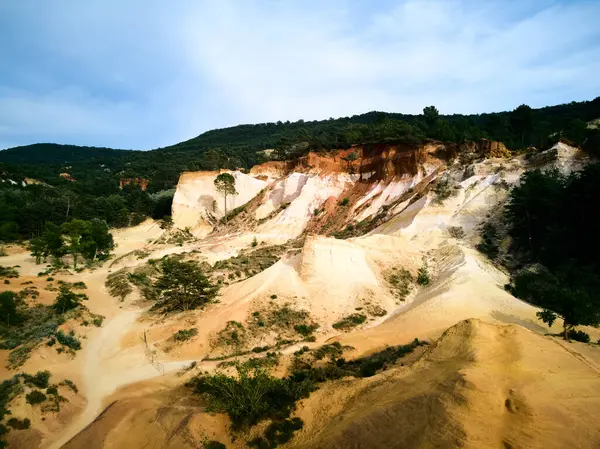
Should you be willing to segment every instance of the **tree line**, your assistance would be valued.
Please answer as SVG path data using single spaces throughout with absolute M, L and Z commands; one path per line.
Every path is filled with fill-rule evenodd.
M 600 249 L 600 223 L 595 217 L 594 208 L 600 195 L 600 164 L 596 163 L 587 166 L 579 172 L 564 176 L 557 170 L 543 171 L 537 170 L 525 173 L 521 183 L 511 191 L 506 213 L 513 250 L 526 269 L 516 270 L 509 289 L 516 296 L 543 308 L 538 317 L 551 326 L 560 317 L 563 321 L 564 338 L 578 337 L 575 327 L 579 325 L 600 325 L 600 263 L 598 256 Z
M 89 221 L 75 219 L 64 223 L 60 226 L 52 222 L 47 222 L 41 235 L 30 240 L 29 249 L 38 264 L 51 258 L 53 263 L 62 265 L 62 258 L 68 254 L 73 258 L 73 268 L 77 270 L 77 263 L 82 258 L 89 263 L 98 260 L 106 260 L 114 246 L 113 236 L 109 231 L 108 225 L 100 219 L 95 218 Z

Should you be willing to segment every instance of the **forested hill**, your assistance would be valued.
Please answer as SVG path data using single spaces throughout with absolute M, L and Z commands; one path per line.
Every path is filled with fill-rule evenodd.
M 56 179 L 57 170 L 69 166 L 74 178 L 118 172 L 121 177 L 144 177 L 152 180 L 151 190 L 156 191 L 172 187 L 181 171 L 186 170 L 249 167 L 262 161 L 262 149 L 277 148 L 279 157 L 285 157 L 295 150 L 339 148 L 353 144 L 390 139 L 414 141 L 430 138 L 445 141 L 475 140 L 484 137 L 504 142 L 511 149 L 527 146 L 546 147 L 549 141 L 561 136 L 582 144 L 587 136 L 586 123 L 600 117 L 600 96 L 594 100 L 535 109 L 522 106 L 510 112 L 473 115 L 438 115 L 434 107 L 425 108 L 423 115 L 372 112 L 354 116 L 328 120 L 267 123 L 237 126 L 209 131 L 187 141 L 152 151 L 129 151 L 67 145 L 37 144 L 0 151 L 0 163 L 8 164 L 12 170 L 53 184 Z
M 75 218 L 86 220 L 99 218 L 111 226 L 126 226 L 138 223 L 149 215 L 159 218 L 170 212 L 173 190 L 182 171 L 248 168 L 265 160 L 264 149 L 275 149 L 270 158 L 284 159 L 298 156 L 310 150 L 319 151 L 335 148 L 348 148 L 351 144 L 385 142 L 403 142 L 418 143 L 428 139 L 450 142 L 487 138 L 502 141 L 512 150 L 532 146 L 543 150 L 560 138 L 566 138 L 593 152 L 600 153 L 600 130 L 589 126 L 589 122 L 600 118 L 600 96 L 594 100 L 536 109 L 523 105 L 510 112 L 474 115 L 440 115 L 434 106 L 426 107 L 421 115 L 410 115 L 376 112 L 329 120 L 267 123 L 252 125 L 244 125 L 209 131 L 197 137 L 175 145 L 150 151 L 133 151 L 41 143 L 0 151 L 0 242 L 28 239 L 40 234 L 48 222 L 60 224 Z M 133 182 L 121 191 L 119 182 L 124 178 L 143 178 L 144 191 Z

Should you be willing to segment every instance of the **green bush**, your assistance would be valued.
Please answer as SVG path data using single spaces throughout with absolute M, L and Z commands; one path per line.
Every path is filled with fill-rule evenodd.
M 65 379 L 58 385 L 65 385 L 69 387 L 74 393 L 78 393 L 78 389 L 75 384 L 71 380 L 67 379 Z
M 237 372 L 237 377 L 229 376 L 219 372 L 195 378 L 191 383 L 197 393 L 203 394 L 207 398 L 210 410 L 227 413 L 236 429 L 248 427 L 268 418 L 277 419 L 286 419 L 294 409 L 297 400 L 308 395 L 314 386 L 308 382 L 295 382 L 289 378 L 283 379 L 276 378 L 270 375 L 263 369 L 252 369 L 239 364 L 236 366 Z
M 497 258 L 499 250 L 498 233 L 495 227 L 490 223 L 486 223 L 481 227 L 480 234 L 482 239 L 480 243 L 476 245 L 477 249 L 492 259 Z
M 294 325 L 294 330 L 305 337 L 306 337 L 310 336 L 319 326 L 316 324 L 309 324 L 311 325 L 304 324 Z
M 456 226 L 452 226 L 447 229 L 450 235 L 450 236 L 456 239 L 460 239 L 464 238 L 466 234 L 465 233 L 462 227 Z
M 251 245 L 252 247 L 256 247 L 258 244 L 258 242 L 256 236 L 255 236 L 252 241 Z
M 347 206 L 349 203 L 349 199 L 347 198 L 343 198 L 345 199 L 341 200 L 339 204 L 342 206 Z
M 45 394 L 38 390 L 34 390 L 32 391 L 26 395 L 26 402 L 32 405 L 40 404 L 41 403 L 45 401 L 46 401 L 47 397 Z
M 197 328 L 192 328 L 188 329 L 180 330 L 173 334 L 172 339 L 173 340 L 179 342 L 186 341 L 190 339 L 198 334 L 198 332 Z
M 413 277 L 409 271 L 403 268 L 394 267 L 388 274 L 386 277 L 387 280 L 391 285 L 398 298 L 403 301 L 407 298 L 405 297 L 408 296 L 413 288 Z
M 333 324 L 332 327 L 339 330 L 347 330 L 357 326 L 365 322 L 367 318 L 364 314 L 355 313 L 345 317 L 341 320 Z
M 14 417 L 8 420 L 7 423 L 9 426 L 16 430 L 22 430 L 30 428 L 31 422 L 29 418 L 26 418 L 22 420 Z
M 220 442 L 215 440 L 210 440 L 212 441 L 208 441 L 203 444 L 204 449 L 226 449 L 226 445 Z
M 430 282 L 430 278 L 426 261 L 424 259 L 423 264 L 420 268 L 419 268 L 417 276 L 417 283 L 420 285 L 425 286 L 429 284 Z
M 282 421 L 277 421 L 270 424 L 266 429 L 264 433 L 264 437 L 258 437 L 248 442 L 248 446 L 259 449 L 273 449 L 282 444 L 284 444 L 291 440 L 295 431 L 302 429 L 304 423 L 300 418 L 296 417 L 291 419 L 286 419 Z
M 568 333 L 568 337 L 573 340 L 581 342 L 588 343 L 590 342 L 590 336 L 586 332 L 579 330 L 575 330 L 571 329 Z
M 38 387 L 39 388 L 47 388 L 49 385 L 49 380 L 51 376 L 50 371 L 45 370 L 37 372 L 34 376 L 25 373 L 21 375 L 24 381 L 25 385 Z
M 110 295 L 114 297 L 118 297 L 122 301 L 130 294 L 133 292 L 133 288 L 131 286 L 129 282 L 128 271 L 124 268 L 108 275 L 106 280 L 105 285 Z
M 65 334 L 59 330 L 56 334 L 56 340 L 61 344 L 70 348 L 74 350 L 81 350 L 81 342 L 74 336 L 74 332 L 72 330 L 69 334 Z

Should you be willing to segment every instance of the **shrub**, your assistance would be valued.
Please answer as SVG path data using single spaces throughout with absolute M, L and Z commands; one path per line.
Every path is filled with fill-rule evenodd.
M 304 324 L 294 325 L 294 330 L 305 337 L 306 337 L 312 334 L 319 326 L 316 324 L 309 324 L 311 325 Z
M 92 323 L 93 325 L 97 327 L 101 327 L 104 319 L 104 317 L 100 316 L 101 317 L 97 317 L 93 318 Z
M 26 402 L 32 405 L 40 404 L 41 403 L 45 401 L 46 401 L 47 397 L 45 394 L 38 390 L 34 390 L 32 391 L 26 395 Z
M 569 339 L 575 340 L 580 342 L 589 343 L 590 341 L 590 335 L 585 332 L 584 331 L 571 329 L 570 331 L 569 329 L 568 335 Z
M 47 388 L 46 393 L 50 395 L 56 395 L 58 394 L 58 390 L 56 386 L 51 386 Z
M 272 449 L 291 440 L 295 431 L 302 429 L 304 423 L 300 418 L 297 417 L 293 418 L 271 423 L 266 429 L 264 433 L 264 437 L 258 437 L 248 442 L 248 446 L 260 449 Z
M 479 251 L 485 254 L 490 258 L 494 258 L 497 257 L 499 249 L 498 248 L 498 233 L 495 227 L 490 223 L 485 223 L 481 228 L 480 234 L 482 241 L 475 246 Z
M 447 199 L 454 195 L 456 191 L 449 177 L 446 176 L 439 179 L 433 189 L 433 190 L 436 195 L 436 203 L 441 204 Z
M 450 235 L 450 236 L 456 239 L 460 239 L 464 238 L 466 234 L 465 233 L 462 227 L 456 226 L 452 226 L 447 229 Z
M 45 370 L 37 372 L 34 376 L 25 373 L 21 375 L 25 384 L 29 386 L 34 386 L 40 388 L 47 388 L 49 385 L 49 380 L 51 376 L 50 371 Z
M 198 334 L 198 332 L 197 328 L 192 328 L 188 329 L 180 330 L 173 334 L 172 339 L 173 340 L 179 342 L 186 341 L 190 339 Z
M 387 281 L 392 285 L 393 289 L 397 296 L 400 300 L 404 301 L 413 288 L 413 277 L 409 271 L 403 268 L 394 267 L 387 275 Z
M 8 419 L 7 424 L 14 429 L 18 430 L 22 430 L 30 428 L 31 422 L 29 418 L 26 418 L 22 420 L 13 417 L 13 418 Z
M 56 334 L 56 340 L 61 344 L 70 348 L 74 350 L 81 350 L 81 342 L 74 336 L 74 332 L 72 332 L 68 335 L 59 330 Z
M 341 200 L 339 204 L 342 206 L 347 206 L 349 203 L 349 199 L 347 198 L 343 198 L 345 199 Z
M 252 247 L 256 247 L 258 244 L 258 242 L 256 236 L 255 236 L 252 241 L 251 245 Z
M 430 282 L 430 278 L 426 261 L 424 259 L 422 266 L 419 268 L 417 278 L 417 283 L 420 285 L 425 286 L 429 284 Z
M 281 419 L 287 418 L 294 409 L 296 401 L 303 397 L 307 396 L 312 389 L 312 385 L 307 382 L 294 382 L 290 378 L 282 379 L 276 378 L 270 375 L 263 369 L 251 369 L 242 365 L 236 365 L 237 377 L 229 376 L 219 372 L 195 378 L 191 383 L 197 393 L 203 394 L 207 398 L 210 410 L 228 413 L 235 429 L 251 426 L 266 418 Z
M 74 393 L 78 393 L 78 389 L 75 384 L 71 380 L 67 379 L 65 379 L 58 385 L 65 385 L 69 387 Z
M 128 273 L 126 269 L 121 269 L 117 271 L 108 275 L 106 280 L 105 285 L 108 290 L 109 294 L 114 297 L 119 297 L 122 302 L 133 290 L 129 282 L 128 277 Z
M 6 279 L 2 282 L 7 285 L 11 283 L 10 282 L 8 279 Z
M 215 440 L 210 440 L 212 441 L 206 441 L 203 445 L 204 449 L 226 449 L 226 445 L 220 442 Z
M 275 294 L 274 294 L 270 296 L 270 299 L 274 300 L 277 299 L 277 295 Z
M 355 327 L 365 322 L 367 318 L 364 314 L 355 313 L 345 317 L 341 320 L 333 324 L 332 326 L 334 329 L 347 330 L 353 327 Z

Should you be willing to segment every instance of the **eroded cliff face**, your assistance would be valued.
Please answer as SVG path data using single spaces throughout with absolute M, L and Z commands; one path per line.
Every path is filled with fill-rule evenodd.
M 225 201 L 215 188 L 214 181 L 219 172 L 204 171 L 206 172 L 186 172 L 181 175 L 177 187 L 173 200 L 172 213 L 175 226 L 182 229 L 188 227 L 197 235 L 205 235 L 211 231 L 216 221 L 225 215 Z M 257 195 L 259 191 L 268 185 L 267 181 L 236 171 L 231 173 L 235 179 L 237 194 L 228 196 L 226 202 L 228 212 L 245 204 Z
M 317 153 L 313 152 L 292 161 L 272 161 L 253 167 L 248 174 L 233 172 L 239 194 L 228 198 L 227 211 L 245 205 L 260 192 L 264 191 L 261 203 L 251 211 L 257 223 L 257 234 L 270 239 L 280 237 L 282 241 L 299 236 L 315 218 L 325 213 L 339 215 L 338 211 L 331 211 L 333 205 L 341 202 L 344 207 L 344 220 L 363 221 L 380 212 L 381 208 L 395 204 L 408 193 L 432 181 L 450 160 L 455 160 L 457 155 L 467 159 L 500 156 L 507 152 L 502 143 L 483 140 L 476 142 L 469 142 L 461 145 L 429 142 L 420 145 L 400 144 L 374 144 L 354 146 L 348 149 Z M 218 172 L 185 173 L 181 176 L 173 202 L 173 219 L 177 228 L 190 227 L 196 235 L 206 235 L 224 214 L 223 199 L 216 193 L 213 182 Z

